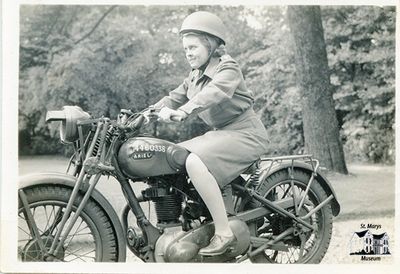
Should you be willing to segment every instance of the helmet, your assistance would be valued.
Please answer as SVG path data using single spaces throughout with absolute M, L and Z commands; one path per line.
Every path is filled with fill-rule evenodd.
M 194 31 L 198 31 L 213 35 L 221 39 L 224 45 L 226 40 L 226 29 L 221 19 L 217 16 L 209 12 L 202 11 L 198 11 L 191 14 L 185 18 L 183 22 L 179 33 L 182 35 L 187 32 Z

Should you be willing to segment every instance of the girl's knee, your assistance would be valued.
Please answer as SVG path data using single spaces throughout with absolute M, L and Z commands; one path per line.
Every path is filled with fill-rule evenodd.
M 201 170 L 205 168 L 206 168 L 204 164 L 201 160 L 196 154 L 192 153 L 190 153 L 187 158 L 185 164 L 187 172 L 189 173 L 192 171 Z

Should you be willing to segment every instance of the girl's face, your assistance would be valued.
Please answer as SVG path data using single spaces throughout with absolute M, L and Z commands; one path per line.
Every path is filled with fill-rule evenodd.
M 182 38 L 183 47 L 185 51 L 186 57 L 192 69 L 197 69 L 207 62 L 209 55 L 209 53 L 207 47 L 203 45 L 198 37 L 194 35 L 187 35 Z

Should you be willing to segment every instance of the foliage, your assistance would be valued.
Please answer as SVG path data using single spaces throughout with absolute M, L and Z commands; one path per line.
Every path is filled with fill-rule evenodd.
M 334 97 L 336 101 L 336 106 L 342 125 L 346 151 L 349 157 L 367 158 L 375 162 L 394 162 L 394 125 L 395 103 L 394 99 L 395 89 L 395 69 L 394 65 L 395 57 L 395 7 L 333 7 L 325 10 L 326 34 L 328 56 L 331 69 L 331 80 L 336 89 Z
M 261 26 L 266 26 L 256 31 L 254 39 L 249 47 L 238 56 L 238 60 L 243 66 L 243 71 L 245 75 L 249 89 L 253 91 L 255 95 L 255 107 L 267 129 L 268 134 L 270 141 L 270 150 L 267 152 L 272 155 L 277 154 L 284 154 L 301 153 L 304 142 L 303 137 L 301 111 L 296 84 L 292 41 L 289 39 L 290 35 L 290 31 L 285 19 L 286 13 L 286 7 L 259 7 L 252 15 L 255 17 Z
M 22 5 L 20 11 L 20 62 L 19 111 L 20 153 L 57 153 L 61 150 L 54 129 L 44 123 L 46 110 L 60 109 L 64 105 L 77 105 L 97 116 L 102 115 L 115 117 L 121 108 L 140 110 L 155 102 L 179 84 L 189 72 L 177 33 L 183 17 L 196 10 L 209 10 L 219 15 L 228 27 L 227 51 L 240 62 L 248 86 L 255 94 L 255 108 L 266 126 L 270 140 L 270 154 L 282 154 L 299 153 L 303 148 L 303 133 L 300 107 L 296 84 L 293 56 L 293 46 L 286 21 L 286 8 L 282 6 L 88 6 Z M 359 153 L 348 152 L 348 156 L 380 161 L 390 160 L 393 144 L 394 95 L 394 8 L 364 7 L 324 7 L 323 18 L 332 83 L 336 86 L 335 96 L 338 115 L 342 128 L 343 139 L 347 147 L 359 146 Z M 205 132 L 207 128 L 198 118 L 192 118 L 183 125 L 167 125 L 159 123 L 150 126 L 146 131 L 170 140 L 181 141 Z M 385 135 L 378 135 L 384 129 Z

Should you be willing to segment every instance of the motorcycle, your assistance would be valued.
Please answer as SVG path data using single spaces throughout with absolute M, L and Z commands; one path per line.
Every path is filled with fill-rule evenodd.
M 185 160 L 189 152 L 177 144 L 141 133 L 141 129 L 157 117 L 157 110 L 151 107 L 136 113 L 123 109 L 115 121 L 106 117 L 94 118 L 77 106 L 66 106 L 60 111 L 47 111 L 46 122 L 60 121 L 60 140 L 75 147 L 66 173 L 45 173 L 29 175 L 21 178 L 19 184 L 18 223 L 19 229 L 18 256 L 21 261 L 65 261 L 125 262 L 127 248 L 144 262 L 240 262 L 248 260 L 254 263 L 319 263 L 327 251 L 332 233 L 333 217 L 339 215 L 340 207 L 333 188 L 320 171 L 319 162 L 310 155 L 297 155 L 273 157 L 264 156 L 257 160 L 242 174 L 221 190 L 226 208 L 230 226 L 238 242 L 224 254 L 216 256 L 202 256 L 198 254 L 200 248 L 207 246 L 214 233 L 214 225 L 207 208 L 191 182 L 185 170 Z M 127 203 L 119 217 L 111 204 L 96 187 L 101 176 L 112 176 L 118 181 Z M 145 209 L 147 204 L 152 204 L 157 218 L 149 219 Z M 145 183 L 146 188 L 138 191 L 132 187 L 139 182 Z

